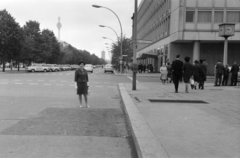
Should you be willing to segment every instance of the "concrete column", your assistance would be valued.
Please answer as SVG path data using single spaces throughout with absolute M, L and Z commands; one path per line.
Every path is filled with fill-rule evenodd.
M 158 65 L 158 58 L 154 58 L 154 66 L 153 64 L 154 68 L 155 71 L 153 72 L 158 72 L 159 71 L 158 68 L 159 70 Z
M 158 67 L 157 72 L 159 72 L 159 69 L 162 64 L 161 61 L 161 56 L 160 55 L 157 57 L 158 61 Z
M 199 60 L 200 56 L 200 42 L 199 41 L 195 41 L 194 43 L 193 50 L 193 63 L 195 60 Z
M 171 46 L 171 43 L 169 43 L 168 46 L 168 50 L 167 59 L 171 60 L 170 59 Z
M 223 63 L 225 66 L 228 62 L 227 63 L 228 59 L 228 39 L 229 38 L 225 37 L 224 46 L 224 52 L 223 59 Z

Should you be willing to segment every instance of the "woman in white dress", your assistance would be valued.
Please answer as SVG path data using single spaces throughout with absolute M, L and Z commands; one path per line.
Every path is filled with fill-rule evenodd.
M 168 73 L 167 68 L 165 64 L 164 62 L 160 68 L 160 74 L 161 72 L 160 79 L 161 79 L 163 84 L 165 84 L 167 80 L 167 75 Z

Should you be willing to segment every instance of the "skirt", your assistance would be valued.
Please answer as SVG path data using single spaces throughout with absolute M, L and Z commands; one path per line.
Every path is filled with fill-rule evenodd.
M 88 90 L 87 82 L 77 82 L 77 94 L 79 95 L 83 94 L 87 94 Z

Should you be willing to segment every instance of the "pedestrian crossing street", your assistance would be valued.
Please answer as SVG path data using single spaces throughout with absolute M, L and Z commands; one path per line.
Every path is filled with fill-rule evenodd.
M 16 85 L 33 86 L 75 86 L 75 84 L 72 80 L 72 82 L 65 80 L 43 80 L 37 79 L 33 80 L 29 80 L 13 79 L 15 80 L 7 79 L 0 79 L 0 86 L 7 85 Z M 92 87 L 101 88 L 115 88 L 117 87 L 117 83 L 111 82 L 91 82 L 88 84 Z

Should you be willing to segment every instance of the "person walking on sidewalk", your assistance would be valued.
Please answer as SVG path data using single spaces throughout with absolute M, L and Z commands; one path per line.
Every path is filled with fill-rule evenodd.
M 172 62 L 172 68 L 173 80 L 175 88 L 175 93 L 178 93 L 178 90 L 179 82 L 182 81 L 182 74 L 183 62 L 179 59 L 180 57 L 180 55 L 177 55 L 176 58 L 177 59 Z
M 193 66 L 190 62 L 189 64 L 190 58 L 191 57 L 186 57 L 184 58 L 185 62 L 183 65 L 183 80 L 185 84 L 185 91 L 186 93 L 190 92 L 188 90 L 188 85 L 190 82 L 190 78 L 192 77 L 193 73 Z
M 160 80 L 162 80 L 162 83 L 165 84 L 167 79 L 167 68 L 165 64 L 164 62 L 160 68 Z
M 194 61 L 194 67 L 193 65 L 194 69 L 193 75 L 194 81 L 194 87 L 192 88 L 197 89 L 197 87 L 200 81 L 200 75 L 202 72 L 200 71 L 202 71 L 199 65 L 199 61 L 197 60 Z
M 222 86 L 227 86 L 229 75 L 230 71 L 228 67 L 228 64 L 226 64 L 224 69 L 223 76 Z
M 77 93 L 79 98 L 80 103 L 80 107 L 84 107 L 82 105 L 82 95 L 84 96 L 85 104 L 86 107 L 89 108 L 88 103 L 87 95 L 88 93 L 88 83 L 89 79 L 88 78 L 88 74 L 86 70 L 84 68 L 85 63 L 84 61 L 80 61 L 79 64 L 80 68 L 79 68 L 75 71 L 75 75 L 74 79 L 75 83 L 75 88 L 77 89 Z
M 168 80 L 167 78 L 167 82 L 171 83 L 172 79 L 172 67 L 170 63 L 168 61 L 167 67 L 166 65 L 168 73 L 167 76 Z
M 201 69 L 200 73 L 199 76 L 200 74 L 199 88 L 200 89 L 202 89 L 203 91 L 204 87 L 204 83 L 206 80 L 206 78 L 207 68 L 203 62 L 205 60 L 201 59 L 200 60 L 200 64 L 199 65 Z
M 239 69 L 239 65 L 237 65 L 237 62 L 234 62 L 231 69 L 232 76 L 231 79 L 231 86 L 236 86 L 237 84 L 238 75 Z
M 221 60 L 219 60 L 216 66 L 216 74 L 217 72 L 216 77 L 217 77 L 216 80 L 216 85 L 214 86 L 220 86 L 222 82 L 222 76 L 225 68 L 224 67 L 222 63 L 221 64 Z

